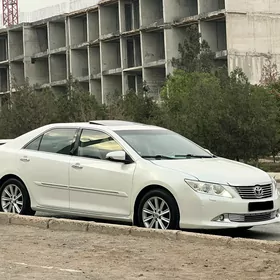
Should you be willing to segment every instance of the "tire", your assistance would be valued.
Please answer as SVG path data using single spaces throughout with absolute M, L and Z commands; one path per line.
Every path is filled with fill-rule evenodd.
M 154 189 L 145 194 L 140 201 L 139 206 L 137 212 L 137 216 L 138 224 L 140 227 L 160 229 L 166 230 L 167 229 L 179 229 L 179 211 L 177 203 L 175 199 L 167 191 L 160 189 Z M 157 211 L 153 210 L 153 209 L 158 208 Z M 153 208 L 151 207 L 151 203 L 153 206 Z M 161 206 L 163 206 L 161 210 Z
M 0 210 L 1 212 L 12 213 L 23 215 L 27 215 L 31 216 L 35 215 L 35 211 L 31 209 L 30 198 L 27 190 L 24 184 L 20 181 L 16 179 L 9 179 L 0 186 Z

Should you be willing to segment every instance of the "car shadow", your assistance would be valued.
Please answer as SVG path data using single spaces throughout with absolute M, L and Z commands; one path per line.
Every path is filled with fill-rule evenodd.
M 185 232 L 189 232 L 205 234 L 220 236 L 226 236 L 234 238 L 258 239 L 265 240 L 276 240 L 280 238 L 279 234 L 271 232 L 265 231 L 261 231 L 253 228 L 251 229 L 246 230 L 240 229 L 231 229 L 211 230 L 184 230 Z

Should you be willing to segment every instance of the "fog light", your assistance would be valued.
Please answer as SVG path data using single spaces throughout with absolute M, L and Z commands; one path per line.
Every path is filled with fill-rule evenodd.
M 227 214 L 222 214 L 218 216 L 213 219 L 212 221 L 223 222 L 225 219 L 225 215 Z

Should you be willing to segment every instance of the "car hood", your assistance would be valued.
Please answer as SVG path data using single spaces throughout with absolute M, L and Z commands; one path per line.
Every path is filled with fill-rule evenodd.
M 223 184 L 228 184 L 234 186 L 247 186 L 259 184 L 267 184 L 271 183 L 270 176 L 265 172 L 257 168 L 245 164 L 230 160 L 222 158 L 208 158 L 206 159 L 193 159 L 171 160 L 161 160 L 153 161 L 154 164 L 161 167 L 170 169 L 178 171 L 185 174 L 186 178 L 190 179 L 194 177 L 201 181 Z

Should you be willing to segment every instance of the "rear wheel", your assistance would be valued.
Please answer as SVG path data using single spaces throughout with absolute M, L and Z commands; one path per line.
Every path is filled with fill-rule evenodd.
M 179 212 L 177 204 L 174 198 L 167 191 L 160 189 L 154 189 L 145 194 L 141 200 L 138 209 L 137 214 L 140 228 L 141 227 L 159 229 L 164 229 L 162 230 L 171 229 L 177 229 L 179 226 Z
M 12 213 L 26 215 L 34 215 L 36 212 L 31 209 L 30 202 L 30 198 L 28 192 L 26 188 L 22 182 L 16 179 L 10 179 L 3 183 L 3 184 L 0 188 L 0 211 L 8 213 Z

